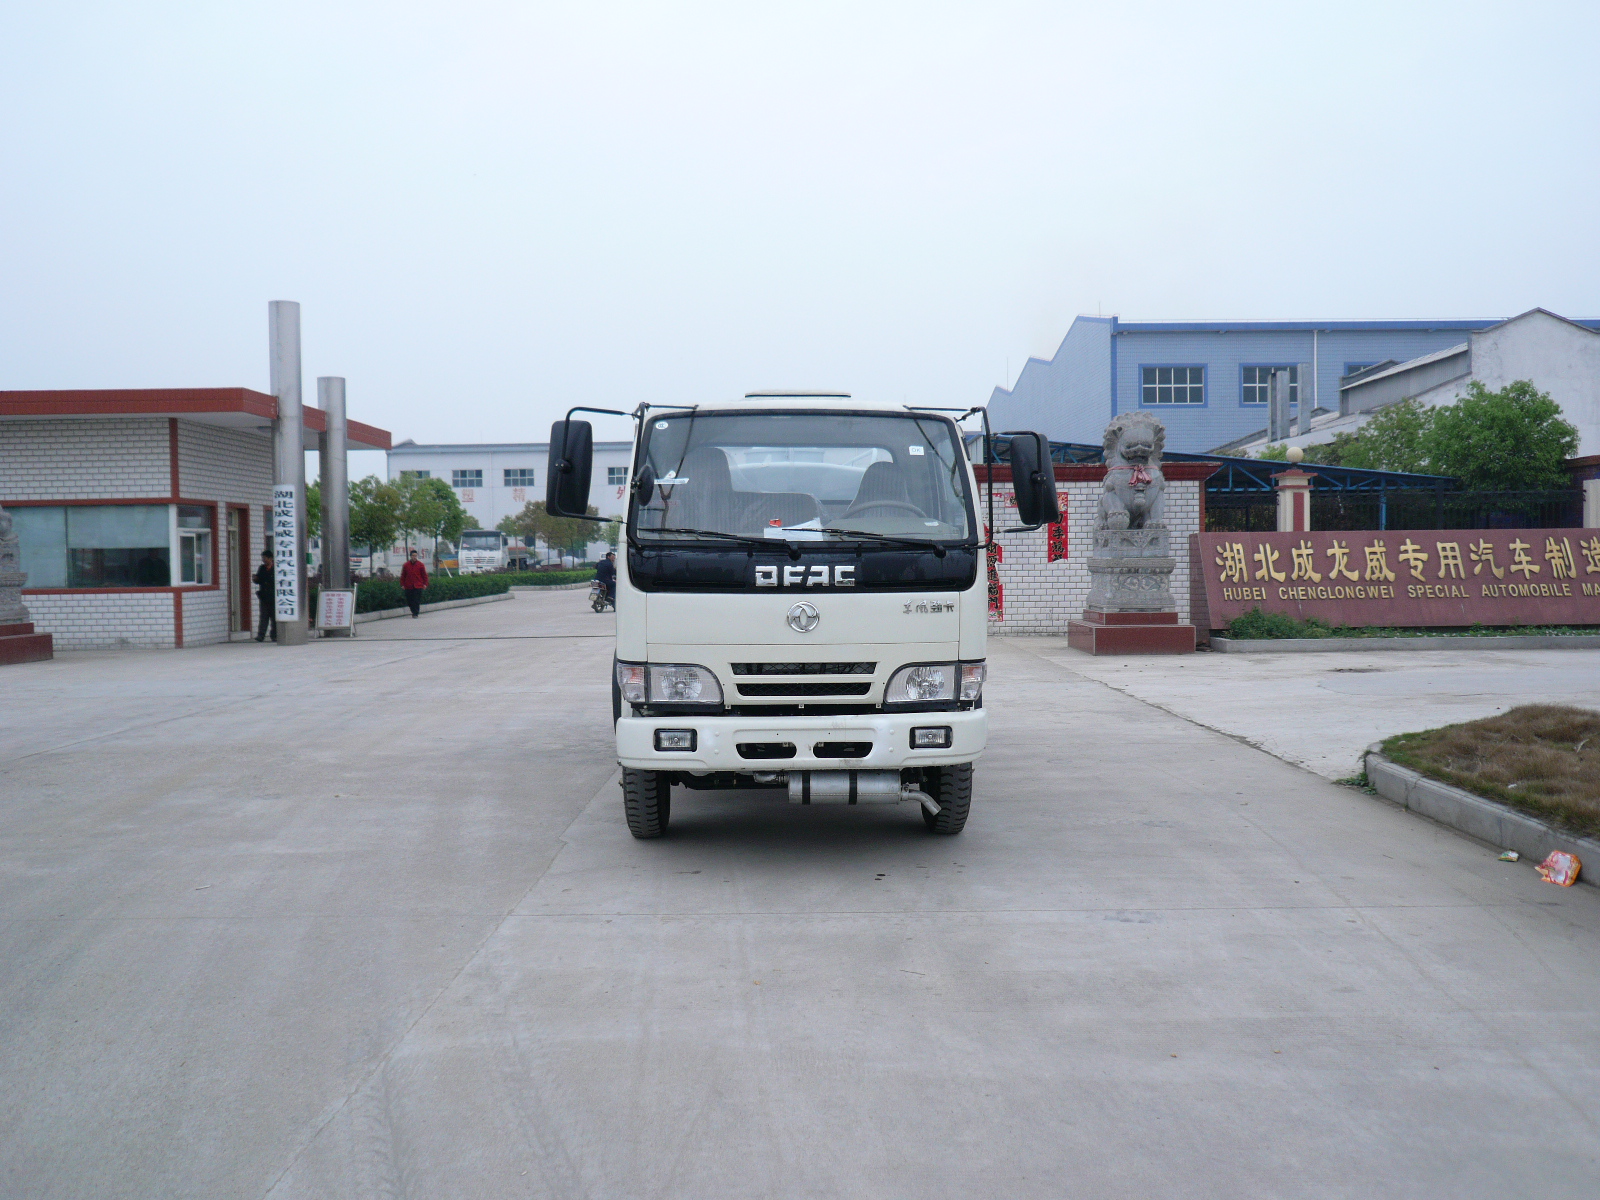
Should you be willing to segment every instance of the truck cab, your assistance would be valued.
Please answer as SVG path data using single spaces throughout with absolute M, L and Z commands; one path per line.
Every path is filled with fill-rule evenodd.
M 626 821 L 636 838 L 662 837 L 670 822 L 671 788 L 749 790 L 803 804 L 913 803 L 935 833 L 960 833 L 971 806 L 973 767 L 986 746 L 987 523 L 960 427 L 949 413 L 903 405 L 870 404 L 845 396 L 786 393 L 684 407 L 639 407 L 623 552 L 618 556 L 616 656 L 611 687 Z M 570 415 L 552 430 L 547 508 L 564 516 L 584 512 L 593 433 Z M 1024 522 L 1060 519 L 1047 450 L 1033 487 L 1017 487 Z M 1013 455 L 1037 453 L 1042 437 L 1012 435 Z

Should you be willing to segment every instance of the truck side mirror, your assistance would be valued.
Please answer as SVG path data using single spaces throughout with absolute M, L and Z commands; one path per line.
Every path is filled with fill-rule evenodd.
M 638 508 L 642 509 L 649 505 L 655 489 L 655 474 L 651 465 L 647 462 L 640 470 L 635 480 L 634 489 Z
M 1036 431 L 1010 434 L 1010 464 L 1019 519 L 1024 525 L 1035 527 L 1060 521 L 1061 513 L 1048 440 Z
M 547 473 L 546 510 L 550 515 L 563 517 L 584 516 L 588 512 L 593 459 L 593 440 L 591 423 L 579 420 L 566 420 L 553 423 L 551 430 Z

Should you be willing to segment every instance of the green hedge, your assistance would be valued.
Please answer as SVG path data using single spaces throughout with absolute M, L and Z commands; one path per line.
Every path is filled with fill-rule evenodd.
M 593 566 L 571 570 L 496 573 L 458 576 L 433 575 L 421 598 L 423 604 L 505 593 L 513 586 L 552 586 L 586 581 L 594 577 Z M 396 580 L 368 580 L 357 586 L 356 612 L 363 613 L 405 608 L 404 591 Z M 317 588 L 313 585 L 310 589 L 310 613 L 318 612 Z
M 562 570 L 511 572 L 496 574 L 493 578 L 509 581 L 509 586 L 553 586 L 586 581 L 593 578 L 595 568 L 591 566 L 586 568 L 578 568 L 570 570 Z
M 429 585 L 423 592 L 421 600 L 423 604 L 506 593 L 510 586 L 505 575 L 436 576 L 431 576 Z M 362 613 L 404 608 L 406 604 L 404 592 L 397 580 L 368 580 L 357 586 L 356 611 Z M 318 590 L 314 585 L 310 590 L 310 612 L 314 615 L 318 610 Z

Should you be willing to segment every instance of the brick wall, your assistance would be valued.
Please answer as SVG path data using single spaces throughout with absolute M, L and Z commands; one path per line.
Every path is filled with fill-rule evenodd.
M 216 524 L 218 581 L 225 585 L 216 591 L 186 592 L 184 599 L 184 646 L 189 647 L 228 640 L 227 569 L 227 504 L 248 505 L 248 544 L 240 548 L 247 568 L 252 574 L 266 542 L 262 506 L 270 506 L 272 493 L 272 451 L 270 435 L 178 420 L 179 492 L 185 500 L 205 500 L 218 502 Z M 247 587 L 249 616 L 257 617 L 253 586 Z
M 170 494 L 169 431 L 166 417 L 127 418 L 117 417 L 76 419 L 21 419 L 0 421 L 0 500 L 77 500 L 163 497 Z
M 53 634 L 57 650 L 144 649 L 174 649 L 173 596 L 167 592 L 144 593 L 70 594 L 23 595 L 36 629 Z
M 168 417 L 111 417 L 82 419 L 0 420 L 0 500 L 61 500 L 159 499 L 171 496 L 171 437 Z M 182 628 L 185 647 L 220 642 L 228 639 L 227 504 L 249 505 L 248 544 L 241 548 L 245 563 L 252 571 L 265 544 L 263 509 L 271 504 L 272 464 L 270 435 L 181 420 L 177 422 L 179 493 L 183 499 L 218 503 L 215 529 L 217 590 L 184 590 Z M 110 592 L 99 594 L 24 594 L 36 627 L 55 636 L 57 649 L 173 648 L 176 640 L 173 594 Z M 246 585 L 250 615 L 255 617 L 253 589 Z
M 1087 563 L 1103 480 L 1103 466 L 1057 467 L 1057 485 L 1067 526 L 1067 557 L 1048 562 L 1047 529 L 1026 533 L 997 533 L 1002 555 L 997 570 L 1002 590 L 1003 618 L 990 611 L 989 632 L 995 635 L 1066 635 L 1068 622 L 1082 614 L 1090 587 Z M 1193 470 L 1191 464 L 1169 464 L 1165 493 L 1166 517 L 1176 564 L 1171 583 L 1180 621 L 1189 621 L 1188 534 L 1200 531 L 1203 471 Z M 1008 469 L 996 471 L 995 500 L 996 525 L 1001 532 L 1018 524 Z M 979 468 L 981 502 L 980 519 L 986 519 L 987 489 L 981 485 L 983 469 Z
M 220 589 L 212 591 L 185 591 L 182 598 L 184 646 L 189 647 L 228 641 L 228 608 L 226 591 Z

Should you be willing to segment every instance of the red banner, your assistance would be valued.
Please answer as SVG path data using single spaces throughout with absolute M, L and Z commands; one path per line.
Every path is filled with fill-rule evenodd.
M 1334 625 L 1408 627 L 1600 624 L 1600 533 L 1592 529 L 1504 529 L 1500 530 L 1424 530 L 1285 533 L 1204 533 L 1191 535 L 1192 579 L 1202 585 L 1207 624 L 1214 629 L 1257 607 L 1302 619 L 1316 617 Z M 1194 587 L 1195 616 L 1200 617 L 1201 586 Z

